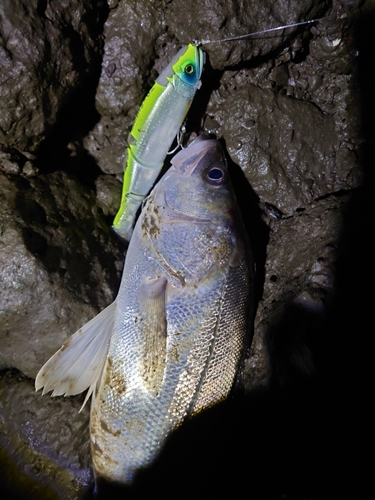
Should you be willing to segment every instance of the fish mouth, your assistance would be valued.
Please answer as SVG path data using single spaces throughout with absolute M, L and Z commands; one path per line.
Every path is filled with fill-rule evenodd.
M 206 135 L 202 134 L 195 139 L 188 147 L 182 150 L 171 160 L 172 168 L 178 172 L 188 176 L 192 174 L 202 159 L 210 149 L 215 148 L 220 155 L 224 158 L 220 143 L 216 139 L 212 139 Z

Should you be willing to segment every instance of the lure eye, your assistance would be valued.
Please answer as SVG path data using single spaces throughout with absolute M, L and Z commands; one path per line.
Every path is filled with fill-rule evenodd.
M 214 186 L 218 186 L 222 184 L 225 179 L 225 172 L 221 167 L 217 166 L 214 166 L 209 169 L 208 169 L 206 173 L 206 177 L 209 183 Z
M 185 71 L 184 69 L 185 73 L 185 74 L 190 75 L 192 75 L 194 72 L 194 68 L 193 64 L 188 64 L 187 66 L 186 64 Z

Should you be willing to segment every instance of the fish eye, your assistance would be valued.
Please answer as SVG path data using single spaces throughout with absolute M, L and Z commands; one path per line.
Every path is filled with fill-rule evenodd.
M 225 172 L 221 167 L 217 166 L 213 166 L 206 171 L 206 177 L 208 181 L 211 185 L 216 186 L 220 185 L 225 179 Z
M 223 177 L 223 173 L 220 169 L 216 168 L 212 168 L 208 173 L 208 175 L 209 179 L 214 180 L 218 180 L 222 178 Z
M 190 75 L 192 75 L 194 72 L 194 68 L 193 64 L 187 64 L 184 71 L 185 71 L 185 74 Z

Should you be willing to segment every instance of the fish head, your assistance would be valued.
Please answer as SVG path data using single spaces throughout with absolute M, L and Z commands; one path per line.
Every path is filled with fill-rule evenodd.
M 149 251 L 156 255 L 170 280 L 176 286 L 189 284 L 195 289 L 202 280 L 207 280 L 213 283 L 218 279 L 217 273 L 226 273 L 228 269 L 242 264 L 244 257 L 244 233 L 240 214 L 229 176 L 225 154 L 219 142 L 200 136 L 188 147 L 180 152 L 173 158 L 171 167 L 161 179 L 150 194 L 136 226 L 136 233 L 143 245 L 147 245 Z
M 226 158 L 220 143 L 216 140 L 209 139 L 205 136 L 199 136 L 189 147 L 179 152 L 172 160 L 172 166 L 162 180 L 162 188 L 166 205 L 174 211 L 197 220 L 213 221 L 219 218 L 233 218 L 237 206 L 229 177 Z

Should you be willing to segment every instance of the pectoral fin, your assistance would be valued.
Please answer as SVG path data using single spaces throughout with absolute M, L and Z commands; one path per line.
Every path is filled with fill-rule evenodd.
M 68 396 L 78 394 L 89 388 L 81 410 L 93 392 L 100 376 L 106 359 L 113 328 L 116 310 L 116 300 L 74 334 L 45 364 L 38 373 L 35 382 L 36 391 L 44 387 L 43 394 L 53 390 L 52 396 L 58 396 L 63 395 Z
M 162 383 L 166 362 L 167 327 L 166 316 L 166 308 L 165 299 L 167 280 L 166 278 L 159 278 L 155 280 L 148 280 L 141 285 L 141 290 L 140 305 L 142 314 L 140 325 L 144 342 L 144 350 L 141 375 L 145 385 L 149 392 L 155 396 L 158 394 Z
M 237 241 L 231 256 L 229 262 L 230 267 L 234 268 L 239 267 L 242 263 L 244 258 L 245 252 L 245 251 L 243 243 L 239 240 L 237 240 Z

